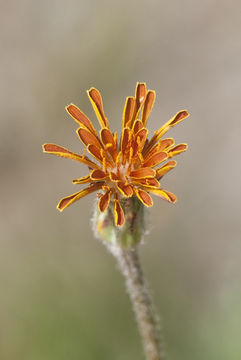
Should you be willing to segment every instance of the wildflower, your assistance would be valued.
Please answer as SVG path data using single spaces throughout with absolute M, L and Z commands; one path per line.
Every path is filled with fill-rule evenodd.
M 146 125 L 155 101 L 155 91 L 146 89 L 145 83 L 137 83 L 135 97 L 127 97 L 123 113 L 122 128 L 120 140 L 117 140 L 117 133 L 112 133 L 109 127 L 108 120 L 104 112 L 101 95 L 97 89 L 91 88 L 87 93 L 98 119 L 101 129 L 99 135 L 89 119 L 77 106 L 71 104 L 66 107 L 67 111 L 79 125 L 77 134 L 89 153 L 93 157 L 94 161 L 87 156 L 85 149 L 82 156 L 58 145 L 48 143 L 43 145 L 43 152 L 75 160 L 86 165 L 90 171 L 88 175 L 71 181 L 75 184 L 89 184 L 86 188 L 62 199 L 57 206 L 58 210 L 62 211 L 75 202 L 86 195 L 96 191 L 99 198 L 98 205 L 100 212 L 104 212 L 108 209 L 109 203 L 113 204 L 115 223 L 118 227 L 125 223 L 125 216 L 122 206 L 122 200 L 135 196 L 147 207 L 153 206 L 152 193 L 174 204 L 177 199 L 174 194 L 162 188 L 159 182 L 163 176 L 176 166 L 177 162 L 170 159 L 188 149 L 186 143 L 175 145 L 173 138 L 162 138 L 170 128 L 183 120 L 190 114 L 185 110 L 179 111 L 174 117 L 167 122 L 148 140 L 148 132 Z

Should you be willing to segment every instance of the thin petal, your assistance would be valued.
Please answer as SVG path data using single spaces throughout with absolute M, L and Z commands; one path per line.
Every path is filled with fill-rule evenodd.
M 137 115 L 145 99 L 146 95 L 146 84 L 144 83 L 137 83 L 135 95 L 136 103 L 136 107 Z
M 123 117 L 122 128 L 126 127 L 130 127 L 132 123 L 133 118 L 135 113 L 135 98 L 133 97 L 127 97 L 126 100 L 123 113 Z
M 181 111 L 180 111 L 171 119 L 162 126 L 159 130 L 155 132 L 155 134 L 150 141 L 148 145 L 148 149 L 152 148 L 153 145 L 166 133 L 169 129 L 177 124 L 189 116 L 189 112 L 188 114 L 187 110 L 183 110 Z
M 72 152 L 65 148 L 55 144 L 49 144 L 49 143 L 43 145 L 43 152 L 55 155 L 62 157 L 67 158 L 78 161 L 90 167 L 91 168 L 97 169 L 99 168 L 98 165 L 93 162 L 84 156 L 82 156 Z
M 131 197 L 133 194 L 133 189 L 131 185 L 126 185 L 122 183 L 119 183 L 117 186 L 122 195 L 124 195 L 126 197 Z
M 87 117 L 78 107 L 73 104 L 69 104 L 71 105 L 66 106 L 66 110 L 78 124 L 82 127 L 86 128 L 91 132 L 94 134 L 98 134 L 97 133 L 93 126 L 91 122 Z
M 70 205 L 72 204 L 81 198 L 101 188 L 103 184 L 104 183 L 98 183 L 100 184 L 95 184 L 88 187 L 87 188 L 75 193 L 60 200 L 59 204 L 57 205 L 57 209 L 62 212 L 65 209 Z
M 122 132 L 121 147 L 121 151 L 123 154 L 127 151 L 130 146 L 132 135 L 132 131 L 128 128 L 124 128 Z
M 77 133 L 79 137 L 84 144 L 84 145 L 88 146 L 90 144 L 94 145 L 99 148 L 101 148 L 102 147 L 99 140 L 97 136 L 94 135 L 94 134 L 87 130 L 83 128 L 79 128 L 77 131 Z
M 177 197 L 172 193 L 163 189 L 157 189 L 149 188 L 148 191 L 160 197 L 169 202 L 174 203 L 177 201 Z
M 100 211 L 103 212 L 108 208 L 110 200 L 111 195 L 111 191 L 109 190 L 107 190 L 106 193 L 101 196 L 99 200 L 98 205 Z
M 177 164 L 177 162 L 173 160 L 170 161 L 165 164 L 165 165 L 158 169 L 156 169 L 156 177 L 158 180 L 167 173 L 174 168 Z
M 110 179 L 115 182 L 119 182 L 121 179 L 118 175 L 113 172 L 108 173 L 110 174 Z
M 175 156 L 187 150 L 188 146 L 187 144 L 179 144 L 174 147 L 168 150 L 168 156 L 171 157 Z
M 174 145 L 175 142 L 173 138 L 168 138 L 161 140 L 147 152 L 146 151 L 145 146 L 143 151 L 144 159 L 146 160 L 148 159 L 156 153 L 162 151 L 166 151 L 170 146 Z M 148 147 L 148 144 L 147 145 Z
M 168 156 L 166 152 L 161 152 L 163 151 L 156 153 L 144 162 L 143 166 L 152 167 L 154 167 L 162 162 L 167 159 Z
M 90 175 L 86 175 L 88 176 L 84 176 L 84 177 L 72 180 L 72 183 L 75 184 L 82 184 L 87 183 L 92 181 L 90 177 Z
M 101 149 L 92 144 L 89 144 L 87 147 L 88 152 L 101 163 L 102 163 L 103 159 L 102 152 L 101 154 Z
M 114 159 L 116 158 L 117 154 L 116 147 L 116 143 L 114 137 L 112 133 L 109 129 L 105 128 L 101 130 L 100 135 L 102 142 L 106 149 L 111 155 Z
M 146 167 L 142 168 L 140 168 L 132 171 L 131 173 L 130 171 L 130 177 L 135 178 L 151 178 L 155 177 L 156 172 L 155 171 L 154 169 Z
M 101 180 L 103 180 L 109 177 L 108 173 L 106 173 L 100 169 L 96 169 L 98 170 L 93 170 L 90 175 L 91 179 L 96 181 Z
M 160 185 L 159 181 L 155 178 L 148 178 L 146 179 L 136 179 L 133 181 L 132 182 L 133 184 L 149 187 L 159 188 L 160 186 Z
M 95 112 L 100 124 L 102 128 L 107 127 L 108 129 L 108 122 L 107 117 L 106 117 L 104 112 L 102 99 L 100 93 L 97 89 L 93 88 L 92 88 L 86 92 L 88 95 Z
M 135 141 L 137 142 L 138 146 L 138 151 L 141 152 L 146 142 L 146 141 L 148 134 L 148 130 L 146 128 L 142 128 L 144 129 L 139 130 L 135 136 Z
M 114 199 L 114 210 L 115 220 L 115 224 L 118 226 L 123 226 L 123 225 L 125 221 L 124 213 L 122 208 L 120 204 L 120 201 L 118 199 Z
M 135 135 L 139 130 L 143 129 L 144 126 L 143 125 L 142 121 L 137 119 L 137 121 L 136 119 L 133 125 L 133 131 Z
M 142 121 L 144 126 L 146 126 L 147 121 L 154 105 L 155 99 L 156 96 L 155 91 L 149 90 L 147 93 L 145 101 L 143 108 L 142 115 Z
M 153 205 L 153 201 L 151 197 L 145 190 L 134 188 L 135 193 L 136 195 L 139 199 L 145 206 L 150 207 Z

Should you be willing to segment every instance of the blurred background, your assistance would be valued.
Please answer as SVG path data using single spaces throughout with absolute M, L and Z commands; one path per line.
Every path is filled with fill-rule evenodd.
M 60 198 L 78 190 L 71 183 L 72 179 L 86 174 L 85 167 L 71 161 L 42 154 L 41 145 L 45 142 L 54 142 L 78 152 L 83 148 L 75 133 L 77 126 L 65 111 L 64 106 L 71 102 L 75 103 L 98 125 L 85 91 L 94 85 L 102 92 L 105 110 L 113 130 L 119 130 L 125 97 L 134 94 L 136 81 L 145 81 L 148 87 L 157 91 L 157 100 L 149 121 L 150 132 L 157 129 L 180 109 L 187 108 L 192 116 L 167 133 L 178 142 L 187 142 L 190 150 L 178 158 L 178 167 L 163 180 L 164 187 L 176 194 L 179 200 L 175 207 L 155 197 L 155 204 L 147 216 L 149 234 L 141 248 L 142 262 L 152 290 L 157 310 L 161 315 L 169 360 L 237 360 L 241 358 L 241 238 L 240 141 L 241 41 L 240 2 L 219 0 L 130 1 L 24 0 L 1 1 L 0 24 L 1 77 L 0 88 L 1 117 L 0 122 L 1 194 L 0 223 L 0 359 L 5 360 L 70 360 L 84 359 L 123 360 L 144 359 L 137 329 L 123 281 L 114 261 L 103 245 L 93 237 L 91 226 L 94 194 L 84 198 L 61 214 L 55 208 Z

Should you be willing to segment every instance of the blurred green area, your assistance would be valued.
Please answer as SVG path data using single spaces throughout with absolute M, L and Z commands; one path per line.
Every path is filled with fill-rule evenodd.
M 188 108 L 192 117 L 170 132 L 177 142 L 188 142 L 190 150 L 178 159 L 179 166 L 164 179 L 164 187 L 178 195 L 179 201 L 174 207 L 156 198 L 154 206 L 147 215 L 149 233 L 141 250 L 143 265 L 151 286 L 157 310 L 161 314 L 169 360 L 238 360 L 241 356 L 241 296 L 240 285 L 241 265 L 240 222 L 241 206 L 239 145 L 240 137 L 240 14 L 241 6 L 238 1 L 148 1 L 47 1 L 15 0 L 1 3 L 1 68 L 0 100 L 1 106 L 0 135 L 1 197 L 0 218 L 0 360 L 45 360 L 78 359 L 131 360 L 144 358 L 134 318 L 122 279 L 110 254 L 93 236 L 90 224 L 94 195 L 80 201 L 61 214 L 56 211 L 55 206 L 61 197 L 76 191 L 70 180 L 85 174 L 85 169 L 73 162 L 41 154 L 41 143 L 55 142 L 79 152 L 80 144 L 75 134 L 76 124 L 65 113 L 64 106 L 72 101 L 91 117 L 95 119 L 84 90 L 94 86 L 101 90 L 107 115 L 113 130 L 119 129 L 125 97 L 134 94 L 136 81 L 146 81 L 148 86 L 157 91 L 157 101 L 149 121 L 151 132 L 159 127 L 180 109 Z

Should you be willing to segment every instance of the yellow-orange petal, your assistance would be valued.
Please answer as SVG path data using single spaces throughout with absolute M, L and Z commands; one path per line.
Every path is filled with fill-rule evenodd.
M 129 185 L 126 185 L 120 182 L 121 183 L 118 183 L 117 187 L 123 196 L 127 197 L 131 197 L 133 194 L 133 188 L 132 186 L 128 184 Z
M 132 131 L 128 128 L 124 128 L 122 132 L 121 145 L 121 152 L 124 154 L 127 149 L 128 151 L 128 147 L 130 147 L 131 139 L 132 135 Z
M 179 144 L 174 147 L 170 148 L 168 151 L 168 156 L 171 157 L 175 156 L 187 150 L 188 149 L 188 145 L 183 143 L 184 144 Z
M 153 205 L 153 201 L 150 195 L 144 190 L 139 188 L 138 190 L 138 188 L 134 188 L 134 191 L 136 195 L 139 199 L 145 206 L 150 207 Z
M 111 190 L 107 190 L 106 193 L 101 196 L 99 200 L 98 205 L 100 211 L 103 212 L 108 208 L 110 200 L 111 194 Z
M 131 178 L 137 178 L 135 179 L 146 178 L 154 178 L 156 173 L 154 169 L 148 167 L 144 167 L 142 168 L 141 168 L 131 171 L 129 175 L 130 175 Z
M 173 138 L 168 138 L 161 140 L 155 145 L 147 152 L 145 147 L 144 146 L 143 155 L 144 159 L 146 160 L 148 159 L 156 153 L 161 151 L 165 151 L 171 146 L 175 143 Z M 148 144 L 145 145 L 148 146 Z
M 127 97 L 126 100 L 123 113 L 123 117 L 122 128 L 129 127 L 132 125 L 132 121 L 135 113 L 135 98 L 133 97 Z
M 101 148 L 102 146 L 98 137 L 94 135 L 94 134 L 87 130 L 83 128 L 79 128 L 77 131 L 77 133 L 82 142 L 87 146 L 91 144 L 91 145 L 95 145 L 97 148 Z
M 140 186 L 149 187 L 159 188 L 160 186 L 160 185 L 159 181 L 155 178 L 149 178 L 145 179 L 135 179 L 132 183 Z
M 91 122 L 88 118 L 78 107 L 73 104 L 69 104 L 71 105 L 66 106 L 66 110 L 77 123 L 82 127 L 86 128 L 91 132 L 94 134 L 98 134 L 97 133 Z
M 60 200 L 59 204 L 57 205 L 57 209 L 62 212 L 65 209 L 70 205 L 72 204 L 81 198 L 95 191 L 100 189 L 102 187 L 103 183 L 100 183 L 92 185 L 82 190 L 64 198 Z
M 133 130 L 134 134 L 135 134 L 142 129 L 143 129 L 144 126 L 143 125 L 142 121 L 138 119 L 136 119 L 133 124 Z
M 148 159 L 144 161 L 143 166 L 152 167 L 154 167 L 158 165 L 162 162 L 166 160 L 168 156 L 166 152 L 160 151 L 162 152 L 158 152 L 153 155 Z
M 157 131 L 156 131 L 154 135 L 150 141 L 148 145 L 148 149 L 149 149 L 166 133 L 169 129 L 177 124 L 189 116 L 189 114 L 187 110 L 181 110 L 183 111 L 179 111 L 173 118 L 168 121 Z
M 177 197 L 172 193 L 163 189 L 157 189 L 149 188 L 148 191 L 160 197 L 169 202 L 174 203 L 177 201 Z
M 114 210 L 115 224 L 118 226 L 123 226 L 124 222 L 125 224 L 125 219 L 124 212 L 122 208 L 119 200 L 118 199 L 114 199 Z
M 94 146 L 96 145 L 91 144 L 90 143 L 87 147 L 88 152 L 95 158 L 100 162 L 102 163 L 103 159 L 102 152 L 101 153 L 101 148 Z
M 121 179 L 118 175 L 113 172 L 109 172 L 110 178 L 112 181 L 117 182 L 121 180 Z
M 144 101 L 146 96 L 146 84 L 144 83 L 137 83 L 135 94 L 136 104 L 136 110 L 138 115 L 138 111 L 139 113 L 140 108 Z
M 62 157 L 67 158 L 78 161 L 90 167 L 90 168 L 97 169 L 99 168 L 98 165 L 93 162 L 85 157 L 72 152 L 65 148 L 61 146 L 54 144 L 48 143 L 43 145 L 43 152 L 50 154 L 55 155 Z
M 88 176 L 84 176 L 84 177 L 72 180 L 72 183 L 75 184 L 82 184 L 87 183 L 92 181 L 90 177 L 90 175 L 86 175 Z
M 107 179 L 109 177 L 108 173 L 105 172 L 100 169 L 96 169 L 98 170 L 93 170 L 90 174 L 91 179 L 96 181 L 101 180 Z
M 162 140 L 160 140 L 159 147 L 159 151 L 162 151 L 167 149 L 171 146 L 174 145 L 175 142 L 173 138 L 166 138 Z
M 137 141 L 138 147 L 138 151 L 141 152 L 146 142 L 146 141 L 148 134 L 148 130 L 145 128 L 144 128 L 140 130 L 136 133 L 135 138 L 136 143 Z
M 105 115 L 103 105 L 102 98 L 99 91 L 97 89 L 93 88 L 87 91 L 87 93 L 88 95 L 95 112 L 101 126 L 102 127 L 109 127 L 107 118 Z
M 156 179 L 161 180 L 159 179 L 171 170 L 177 165 L 177 162 L 173 160 L 170 161 L 165 164 L 165 165 L 160 168 L 156 169 Z
M 100 134 L 101 140 L 106 149 L 110 154 L 113 158 L 114 159 L 116 158 L 117 154 L 116 147 L 116 143 L 114 137 L 112 133 L 109 129 L 105 128 L 102 128 Z
M 142 121 L 144 126 L 146 126 L 147 121 L 154 105 L 155 99 L 156 96 L 155 91 L 149 90 L 147 93 L 143 108 L 142 115 Z

